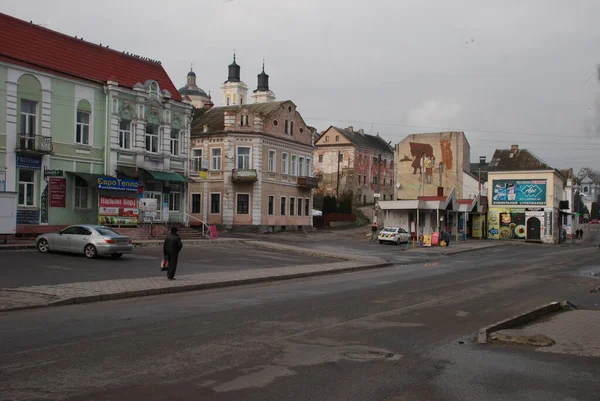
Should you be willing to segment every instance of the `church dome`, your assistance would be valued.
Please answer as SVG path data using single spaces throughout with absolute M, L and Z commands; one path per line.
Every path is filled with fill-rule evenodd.
M 190 70 L 187 75 L 189 77 L 196 77 L 195 71 L 194 73 L 193 70 Z
M 208 98 L 208 96 L 205 91 L 200 88 L 196 86 L 196 87 L 188 85 L 185 86 L 179 89 L 179 93 L 183 96 L 187 95 L 190 96 L 198 96 L 206 98 Z

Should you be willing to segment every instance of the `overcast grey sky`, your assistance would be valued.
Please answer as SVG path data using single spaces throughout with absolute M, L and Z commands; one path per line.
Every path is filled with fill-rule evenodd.
M 471 145 L 471 160 L 477 160 L 479 155 L 491 156 L 494 149 L 509 147 L 513 142 L 529 149 L 556 168 L 589 166 L 600 169 L 597 155 L 600 151 L 600 86 L 596 75 L 584 84 L 600 63 L 598 17 L 600 13 L 600 0 L 506 0 L 501 2 L 488 0 L 380 0 L 358 1 L 326 0 L 147 0 L 143 1 L 109 0 L 94 2 L 75 0 L 0 0 L 1 11 L 90 41 L 160 60 L 177 86 L 183 86 L 191 62 L 198 76 L 199 87 L 212 92 L 215 105 L 220 105 L 220 86 L 227 77 L 227 68 L 235 47 L 244 82 L 254 91 L 264 57 L 271 88 L 280 100 L 293 99 L 306 121 L 321 131 L 332 125 L 361 127 L 397 144 L 407 134 L 447 129 L 464 130 Z

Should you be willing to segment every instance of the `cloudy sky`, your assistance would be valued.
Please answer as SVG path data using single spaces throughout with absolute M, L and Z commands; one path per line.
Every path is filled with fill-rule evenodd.
M 280 100 L 293 99 L 306 121 L 321 131 L 332 125 L 361 127 L 397 144 L 408 134 L 452 129 L 465 131 L 471 145 L 471 158 L 474 162 L 481 154 L 491 158 L 494 149 L 508 147 L 514 143 L 529 149 L 557 168 L 589 166 L 600 169 L 600 82 L 595 71 L 600 60 L 598 19 L 600 4 L 599 0 L 506 0 L 501 2 L 488 0 L 298 0 L 106 0 L 92 4 L 78 0 L 0 0 L 2 12 L 104 45 L 160 60 L 177 86 L 183 86 L 191 62 L 198 76 L 199 87 L 212 92 L 216 105 L 220 104 L 220 86 L 227 77 L 227 68 L 235 48 L 243 79 L 252 91 L 264 57 L 272 89 Z

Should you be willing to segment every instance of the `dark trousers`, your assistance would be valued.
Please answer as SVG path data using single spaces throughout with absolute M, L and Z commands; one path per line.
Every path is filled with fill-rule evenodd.
M 174 278 L 177 267 L 178 257 L 178 253 L 170 253 L 168 256 L 168 262 L 169 260 L 168 268 L 167 277 L 171 279 Z

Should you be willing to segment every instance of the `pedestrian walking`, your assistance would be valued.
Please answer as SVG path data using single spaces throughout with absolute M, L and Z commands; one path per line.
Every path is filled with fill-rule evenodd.
M 580 229 L 577 229 L 576 232 L 576 239 L 579 239 L 580 235 Z
M 168 268 L 167 277 L 169 280 L 173 280 L 176 272 L 178 260 L 178 256 L 183 246 L 182 243 L 181 238 L 178 233 L 177 227 L 172 227 L 170 232 L 165 239 L 163 246 L 163 251 L 165 259 L 168 261 Z
M 377 239 L 377 234 L 378 228 L 377 223 L 378 222 L 374 221 L 371 227 L 371 241 L 376 241 Z

